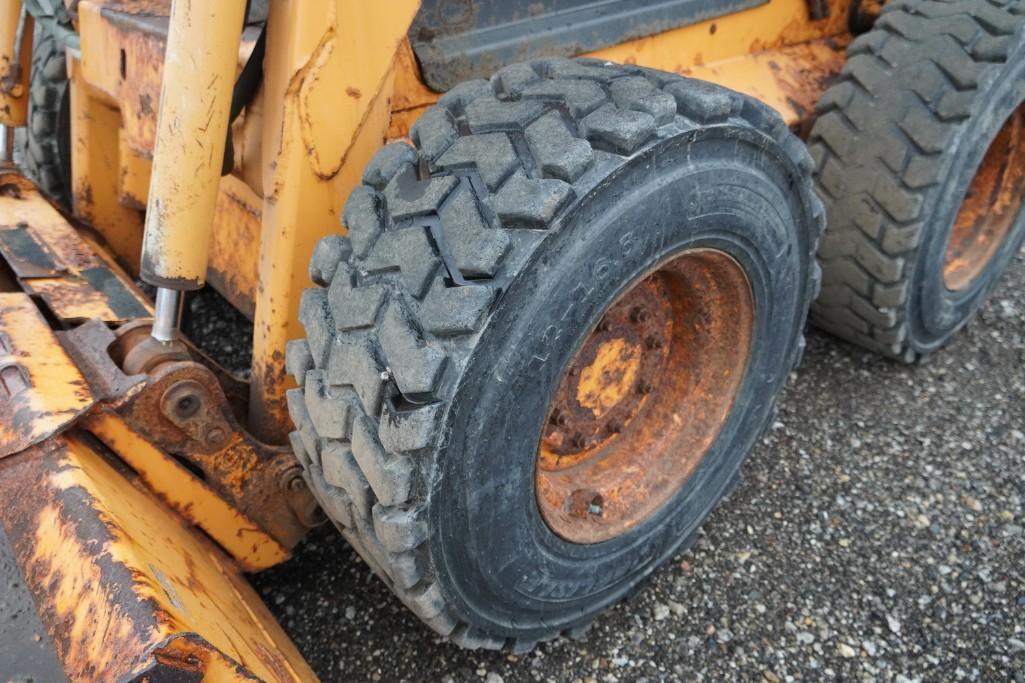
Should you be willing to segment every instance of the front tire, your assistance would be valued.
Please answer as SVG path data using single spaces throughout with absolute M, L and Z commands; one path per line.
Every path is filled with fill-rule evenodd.
M 329 236 L 318 245 L 310 270 L 320 288 L 305 291 L 299 311 L 308 339 L 288 345 L 287 366 L 302 388 L 289 392 L 289 410 L 298 428 L 291 439 L 314 492 L 346 538 L 407 606 L 439 633 L 467 647 L 529 649 L 535 642 L 582 628 L 602 609 L 622 598 L 687 541 L 737 477 L 739 468 L 771 416 L 777 394 L 800 355 L 806 308 L 817 293 L 819 271 L 813 255 L 824 217 L 810 187 L 811 159 L 772 109 L 724 88 L 655 71 L 588 60 L 551 59 L 506 67 L 488 81 L 466 82 L 447 94 L 412 129 L 413 147 L 397 142 L 379 151 L 346 204 L 347 237 Z M 668 444 L 644 441 L 666 478 L 646 478 L 624 448 L 598 463 L 622 464 L 623 478 L 611 483 L 597 469 L 585 501 L 555 485 L 566 469 L 544 466 L 541 441 L 558 450 L 564 441 L 551 435 L 557 397 L 582 353 L 605 398 L 575 398 L 594 410 L 578 419 L 569 457 L 678 423 L 700 425 Z M 636 291 L 654 301 L 651 319 L 626 299 Z M 626 490 L 650 485 L 657 505 Z M 672 477 L 675 462 L 690 467 L 689 476 Z

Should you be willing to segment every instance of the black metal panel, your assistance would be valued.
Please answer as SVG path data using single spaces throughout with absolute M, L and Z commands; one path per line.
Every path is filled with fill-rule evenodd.
M 410 39 L 428 85 L 441 92 L 466 79 L 486 77 L 505 64 L 543 56 L 572 56 L 765 4 L 768 0 L 424 0 L 410 32 Z

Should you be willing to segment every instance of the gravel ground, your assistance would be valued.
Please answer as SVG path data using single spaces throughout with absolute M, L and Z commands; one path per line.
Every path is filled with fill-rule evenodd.
M 331 528 L 319 529 L 290 563 L 253 578 L 255 585 L 323 680 L 582 681 L 742 680 L 1025 681 L 1025 257 L 1023 251 L 982 314 L 947 348 L 917 367 L 902 367 L 812 331 L 803 367 L 790 380 L 776 424 L 745 466 L 743 484 L 710 518 L 694 548 L 662 568 L 635 598 L 604 613 L 584 638 L 546 643 L 527 656 L 465 651 L 439 641 L 401 606 Z

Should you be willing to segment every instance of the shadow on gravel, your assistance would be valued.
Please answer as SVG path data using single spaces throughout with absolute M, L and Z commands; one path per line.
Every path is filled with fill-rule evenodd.
M 331 528 L 317 530 L 292 562 L 252 578 L 254 584 L 323 680 L 460 680 L 515 681 L 804 680 L 869 678 L 883 680 L 1025 680 L 1025 323 L 1025 256 L 1020 255 L 984 312 L 948 347 L 919 367 L 902 367 L 812 331 L 803 368 L 790 379 L 777 421 L 745 466 L 743 484 L 710 518 L 694 548 L 659 571 L 636 599 L 608 610 L 584 639 L 549 642 L 527 656 L 463 651 L 437 640 L 383 586 Z

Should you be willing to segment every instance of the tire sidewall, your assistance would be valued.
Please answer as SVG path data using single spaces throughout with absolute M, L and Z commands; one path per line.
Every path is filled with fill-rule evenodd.
M 941 187 L 932 212 L 927 212 L 921 220 L 925 226 L 922 244 L 915 259 L 909 302 L 909 347 L 920 353 L 927 353 L 941 346 L 970 319 L 999 282 L 999 277 L 1025 241 L 1025 211 L 1020 211 L 999 248 L 976 278 L 960 291 L 950 291 L 944 286 L 943 271 L 947 247 L 956 219 L 969 187 L 990 145 L 1009 116 L 1025 102 L 1025 48 L 1019 37 L 1017 49 L 1013 50 L 1004 69 L 992 73 L 987 87 L 980 87 L 976 96 L 977 108 L 959 137 L 947 175 L 947 180 Z
M 547 237 L 502 296 L 463 373 L 448 415 L 429 499 L 428 515 L 434 564 L 446 595 L 473 624 L 492 634 L 520 638 L 575 626 L 627 593 L 692 535 L 736 476 L 738 468 L 760 434 L 797 353 L 807 305 L 814 231 L 810 198 L 791 191 L 798 173 L 771 140 L 750 130 L 716 127 L 664 140 L 615 171 L 568 211 L 556 233 Z M 747 273 L 756 305 L 755 327 L 749 365 L 733 410 L 700 466 L 673 499 L 634 529 L 610 541 L 585 546 L 566 542 L 547 528 L 536 505 L 534 467 L 542 424 L 565 367 L 604 309 L 651 267 L 686 248 L 718 248 L 733 257 Z

